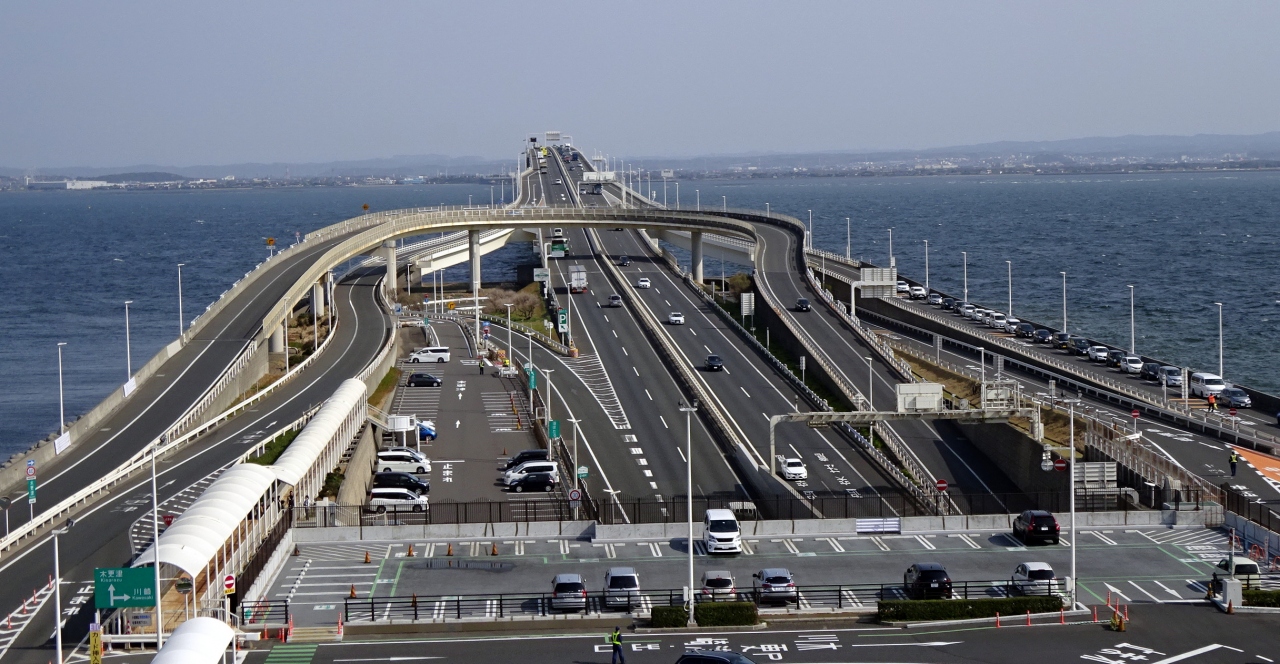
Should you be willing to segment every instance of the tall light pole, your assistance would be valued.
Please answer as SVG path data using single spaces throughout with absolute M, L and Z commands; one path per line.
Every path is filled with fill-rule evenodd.
M 929 240 L 923 240 L 924 244 L 925 270 L 925 287 L 927 294 L 930 289 L 929 282 Z
M 963 300 L 967 305 L 969 302 L 967 279 L 967 251 L 962 251 L 963 265 Z
M 182 334 L 185 328 L 183 309 L 182 280 L 182 267 L 186 264 L 182 263 L 177 263 L 178 275 L 178 296 L 179 318 L 179 333 Z
M 1071 576 L 1072 580 L 1071 605 L 1075 608 L 1077 597 L 1076 589 L 1077 587 L 1076 544 L 1075 493 L 1076 495 L 1075 478 L 1074 409 L 1074 399 L 1069 406 L 1069 431 L 1070 449 L 1068 450 L 1069 468 L 1069 507 L 1070 517 L 1069 522 L 1070 530 Z
M 160 551 L 158 535 L 158 498 L 156 464 L 156 458 L 160 439 L 156 439 L 151 446 L 151 489 L 153 501 L 152 515 L 153 519 L 153 548 L 155 553 L 154 568 L 155 595 L 157 623 L 157 651 L 163 646 L 163 615 L 161 605 L 161 569 Z
M 54 583 L 54 593 L 55 605 L 54 609 L 55 627 L 55 636 L 58 664 L 64 662 L 63 655 L 61 606 L 60 591 L 61 579 L 60 572 L 59 547 L 58 540 L 59 536 L 66 533 L 74 524 L 74 519 L 68 519 L 64 527 L 53 531 Z
M 766 204 L 766 215 L 769 216 L 771 215 L 770 203 L 766 201 L 765 206 Z
M 866 356 L 865 358 L 868 364 L 868 390 L 867 397 L 869 410 L 874 411 L 873 399 L 874 383 L 873 360 L 871 356 Z
M 59 428 L 59 433 L 65 433 L 66 429 L 65 424 L 66 420 L 65 415 L 65 408 L 63 384 L 63 368 L 62 347 L 68 344 L 66 342 L 57 342 L 58 362 L 59 390 L 59 411 L 60 415 Z
M 1012 295 L 1012 265 L 1011 260 L 1006 260 L 1008 275 L 1007 279 L 1008 281 L 1008 305 L 1007 314 L 1009 317 L 1013 317 Z
M 696 211 L 700 211 L 700 190 L 695 189 L 695 203 Z
M 722 212 L 727 212 L 727 196 L 722 195 Z
M 894 259 L 893 246 L 893 228 L 888 228 L 889 240 L 889 266 L 894 267 L 895 263 Z
M 130 300 L 124 302 L 125 308 L 126 336 L 126 349 L 127 371 L 126 381 L 132 377 L 131 362 L 131 342 L 130 335 L 129 312 L 129 305 L 134 302 Z
M 846 217 L 846 261 L 851 261 L 851 221 L 850 217 Z M 927 240 L 926 245 L 927 247 Z
M 1223 355 L 1223 304 L 1219 302 L 1213 302 L 1218 307 L 1219 329 L 1218 360 L 1219 358 L 1218 376 L 1220 377 L 1224 376 Z
M 512 342 L 512 320 L 511 313 L 514 303 L 506 303 L 503 305 L 507 308 L 508 328 L 508 361 L 514 360 L 514 348 Z
M 546 419 L 548 423 L 548 433 L 549 435 L 550 423 L 552 420 L 552 403 L 554 396 L 552 385 L 551 375 L 555 369 L 543 369 L 547 382 L 546 413 Z M 549 459 L 555 459 L 555 447 L 554 440 L 552 440 L 548 434 L 549 443 Z
M 1134 311 L 1134 285 L 1130 284 L 1128 286 L 1130 293 L 1130 323 L 1131 333 L 1130 354 L 1136 354 L 1136 327 Z
M 1068 333 L 1067 304 L 1067 273 L 1064 271 L 1060 272 L 1062 276 L 1062 292 L 1063 314 L 1063 320 L 1062 333 Z
M 574 490 L 579 490 L 579 479 L 577 470 L 578 466 L 578 453 L 577 449 L 578 425 L 582 420 L 572 417 L 567 420 L 573 425 L 572 446 L 572 457 L 570 467 L 573 474 L 573 486 Z M 577 508 L 575 508 L 575 522 L 577 519 Z
M 686 413 L 686 455 L 687 477 L 687 514 L 688 536 L 688 563 L 689 581 L 687 626 L 694 626 L 694 556 L 692 472 L 691 433 L 691 415 L 698 409 L 698 402 L 695 398 L 691 406 L 685 406 L 682 402 L 679 406 L 680 410 Z

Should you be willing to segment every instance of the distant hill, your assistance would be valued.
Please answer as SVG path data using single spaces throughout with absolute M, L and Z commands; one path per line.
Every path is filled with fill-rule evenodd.
M 153 183 L 164 182 L 187 181 L 191 179 L 177 174 L 166 172 L 131 172 L 118 174 L 96 175 L 86 179 L 99 180 L 114 183 Z

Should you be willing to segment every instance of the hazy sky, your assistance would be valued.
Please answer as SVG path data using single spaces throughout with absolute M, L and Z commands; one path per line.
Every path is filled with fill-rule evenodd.
M 925 147 L 1002 140 L 1038 140 L 1121 134 L 1256 133 L 1280 129 L 1280 3 L 1272 2 L 637 2 L 251 2 L 7 2 L 0 16 L 0 165 L 11 167 L 216 164 L 249 161 L 321 161 L 430 153 L 503 157 L 517 153 L 522 135 L 547 129 L 563 129 L 580 145 L 632 156 Z

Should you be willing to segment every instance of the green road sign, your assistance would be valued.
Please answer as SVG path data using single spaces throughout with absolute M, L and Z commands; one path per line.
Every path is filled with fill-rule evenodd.
M 560 421 L 556 420 L 551 420 L 548 424 L 548 434 L 550 438 L 554 439 L 560 437 Z
M 147 567 L 141 568 L 95 568 L 95 604 L 97 608 L 151 607 L 155 605 L 154 590 L 154 569 Z
M 557 312 L 557 328 L 559 332 L 567 332 L 569 322 L 567 310 L 562 309 Z
M 28 503 L 35 503 L 37 494 L 37 480 L 33 478 L 27 480 L 27 485 Z
M 532 390 L 536 390 L 537 388 L 536 372 L 532 369 L 526 369 L 528 380 L 528 389 Z
M 588 467 L 584 465 L 577 468 L 577 478 L 584 479 L 588 478 L 589 472 Z

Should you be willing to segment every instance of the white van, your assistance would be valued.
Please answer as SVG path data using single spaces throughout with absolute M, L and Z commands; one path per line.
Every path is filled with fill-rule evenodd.
M 1003 313 L 993 312 L 985 321 L 988 326 L 994 328 L 1003 329 L 1007 317 Z
M 377 452 L 376 469 L 382 472 L 404 472 L 416 474 L 428 474 L 432 471 L 429 459 L 414 450 L 401 448 L 401 449 L 381 451 Z
M 1220 393 L 1226 387 L 1225 383 L 1221 377 L 1215 374 L 1204 372 L 1192 373 L 1189 380 L 1190 384 L 1189 388 L 1191 396 L 1207 397 L 1211 394 L 1216 395 Z
M 408 361 L 412 363 L 428 362 L 443 363 L 449 362 L 451 358 L 450 348 L 443 346 L 436 347 L 428 347 L 416 349 L 409 357 Z
M 370 490 L 368 504 L 370 510 L 380 513 L 386 512 L 388 506 L 392 506 L 393 510 L 400 511 L 408 509 L 415 512 L 426 511 L 429 498 L 425 495 L 420 495 L 409 489 L 400 488 L 378 487 Z
M 727 509 L 708 509 L 704 518 L 704 544 L 708 554 L 717 553 L 738 553 L 742 552 L 741 533 L 738 521 L 732 511 Z
M 553 462 L 544 460 L 535 460 L 525 462 L 510 470 L 506 471 L 503 481 L 504 485 L 509 486 L 515 483 L 530 473 L 550 473 L 554 481 L 559 482 L 557 465 Z

